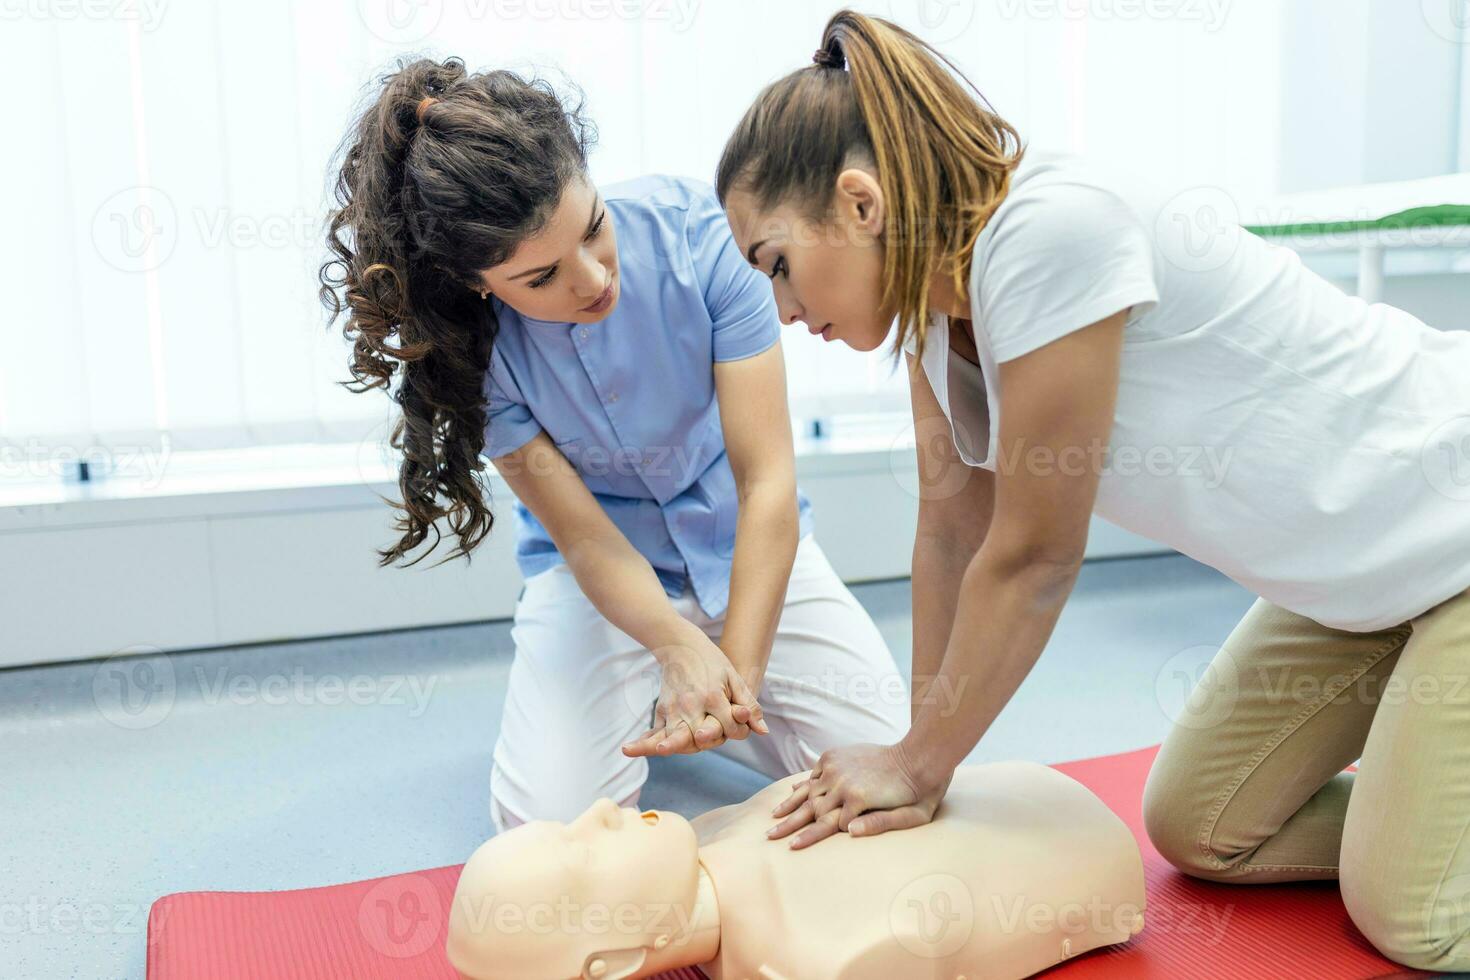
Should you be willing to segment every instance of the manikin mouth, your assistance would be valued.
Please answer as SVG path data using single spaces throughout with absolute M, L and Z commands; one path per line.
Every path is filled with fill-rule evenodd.
M 660 818 L 656 811 L 645 811 L 640 816 L 643 822 L 649 825 L 658 825 Z

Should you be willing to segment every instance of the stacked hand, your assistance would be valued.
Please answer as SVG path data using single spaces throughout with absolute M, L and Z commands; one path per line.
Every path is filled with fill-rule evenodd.
M 825 751 L 807 779 L 793 785 L 791 794 L 772 811 L 773 817 L 784 818 L 768 832 L 768 838 L 777 839 L 799 831 L 789 845 L 797 850 L 843 831 L 855 836 L 868 836 L 930 823 L 952 779 L 953 771 L 938 777 L 924 775 L 906 754 L 901 743 L 894 745 L 858 744 Z
M 688 754 L 716 747 L 729 739 L 744 739 L 752 731 L 769 734 L 760 706 L 750 688 L 720 648 L 705 636 L 689 645 L 670 646 L 653 652 L 661 665 L 661 690 L 654 712 L 654 727 L 623 746 L 625 756 Z

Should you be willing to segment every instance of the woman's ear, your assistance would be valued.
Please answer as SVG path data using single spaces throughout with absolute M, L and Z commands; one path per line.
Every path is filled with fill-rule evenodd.
M 837 217 L 863 232 L 865 236 L 875 240 L 882 236 L 886 218 L 886 211 L 882 189 L 874 175 L 865 169 L 849 168 L 839 173 L 836 183 L 836 201 Z

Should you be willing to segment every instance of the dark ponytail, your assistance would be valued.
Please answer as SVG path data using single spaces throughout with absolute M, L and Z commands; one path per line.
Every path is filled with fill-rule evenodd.
M 319 268 L 320 295 L 333 320 L 346 311 L 343 334 L 352 344 L 349 391 L 385 388 L 402 410 L 389 441 L 402 454 L 395 528 L 401 540 L 379 553 L 382 566 L 401 560 L 434 533 L 427 551 L 407 563 L 414 564 L 438 545 L 442 517 L 459 543 L 444 560 L 469 555 L 494 526 L 483 484 L 486 407 L 483 387 L 498 326 L 491 302 L 481 297 L 480 271 L 505 261 L 521 241 L 538 231 L 553 213 L 566 185 L 585 175 L 587 151 L 596 135 L 578 105 L 565 105 L 548 83 L 501 70 L 468 74 L 461 59 L 398 61 L 396 70 L 381 77 L 377 98 L 358 116 L 343 142 L 326 244 L 334 257 Z

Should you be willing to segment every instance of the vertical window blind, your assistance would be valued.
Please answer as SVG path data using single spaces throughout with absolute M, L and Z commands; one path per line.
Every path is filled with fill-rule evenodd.
M 348 377 L 340 323 L 329 329 L 315 293 L 333 154 L 354 112 L 376 89 L 375 77 L 402 55 L 461 56 L 469 66 L 539 71 L 561 87 L 580 86 L 600 133 L 591 176 L 602 183 L 654 171 L 711 179 L 725 136 L 762 85 L 808 61 L 833 2 L 670 0 L 189 0 L 18 1 L 0 4 L 0 55 L 12 81 L 3 172 L 12 218 L 3 241 L 7 312 L 0 324 L 0 448 L 31 461 L 65 452 L 167 445 L 178 451 L 361 439 L 384 428 L 392 406 L 380 392 L 354 396 L 336 384 Z M 952 56 L 1034 146 L 1075 150 L 1244 194 L 1274 192 L 1281 136 L 1277 89 L 1283 84 L 1282 17 L 1274 5 L 1185 0 L 1136 5 L 1173 16 L 1125 17 L 1122 4 L 1023 0 L 882 0 L 857 7 L 902 21 Z M 906 377 L 884 350 L 865 355 L 820 342 L 799 326 L 785 334 L 794 415 L 806 417 L 907 409 Z

